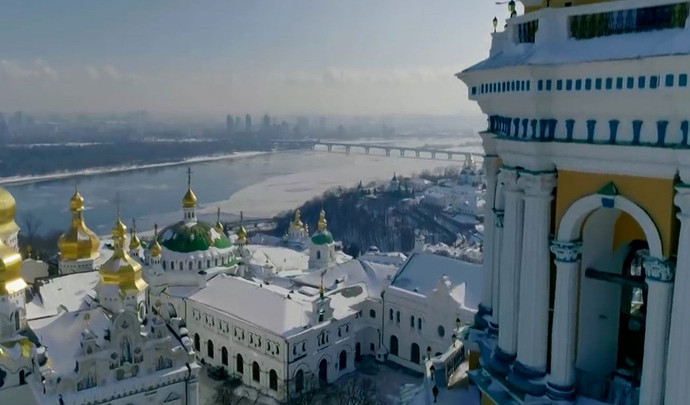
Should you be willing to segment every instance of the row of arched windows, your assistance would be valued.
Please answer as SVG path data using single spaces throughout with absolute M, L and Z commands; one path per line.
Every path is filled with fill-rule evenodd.
M 275 370 L 271 369 L 269 372 L 269 388 L 275 391 L 278 389 L 278 376 Z M 261 381 L 261 371 L 259 363 L 255 361 L 252 364 L 252 381 L 260 383 Z M 238 353 L 235 362 L 235 371 L 242 376 L 244 373 L 244 361 L 242 355 Z M 222 365 L 227 366 L 229 365 L 228 355 L 228 351 L 224 345 L 221 349 L 221 361 Z M 213 359 L 215 351 L 213 341 L 209 339 L 207 342 L 207 357 Z M 199 334 L 194 334 L 194 347 L 197 352 L 200 352 L 201 348 Z
M 168 261 L 164 260 L 160 262 L 165 271 L 168 267 L 172 270 L 185 270 L 185 266 L 187 270 L 194 270 L 195 266 L 197 270 L 200 270 L 215 267 L 222 265 L 226 263 L 230 260 L 230 255 L 224 256 L 216 257 L 212 259 L 205 259 L 205 267 L 203 267 L 204 263 L 204 260 L 190 261 L 174 261 L 172 260 Z
M 419 345 L 416 343 L 412 343 L 410 347 L 410 362 L 417 364 L 420 364 L 421 358 Z M 395 356 L 399 356 L 399 342 L 397 336 L 391 334 L 389 344 L 389 353 Z

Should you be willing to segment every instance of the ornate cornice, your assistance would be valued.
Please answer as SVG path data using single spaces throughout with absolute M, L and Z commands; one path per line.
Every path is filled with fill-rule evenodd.
M 670 282 L 673 280 L 675 271 L 675 264 L 668 260 L 663 260 L 652 257 L 645 257 L 644 264 L 645 275 L 647 279 L 656 280 L 654 281 Z
M 552 194 L 553 190 L 556 186 L 556 172 L 551 172 L 549 173 L 520 173 L 518 181 L 518 186 L 523 189 L 526 195 L 533 196 L 548 196 Z
M 562 242 L 564 241 L 551 241 L 550 251 L 556 255 L 556 261 L 560 262 L 569 263 L 578 262 L 580 259 L 582 248 L 582 243 L 578 241 Z

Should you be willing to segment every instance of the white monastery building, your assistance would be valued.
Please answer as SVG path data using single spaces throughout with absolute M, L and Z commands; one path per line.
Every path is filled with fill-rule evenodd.
M 546 403 L 687 404 L 690 397 L 690 218 L 690 153 L 688 146 L 690 88 L 688 82 L 690 55 L 689 2 L 666 0 L 522 0 L 525 13 L 517 16 L 513 0 L 509 4 L 510 17 L 504 30 L 493 33 L 489 57 L 456 75 L 468 86 L 470 99 L 476 101 L 488 118 L 488 127 L 482 133 L 487 184 L 483 263 L 485 277 L 479 313 L 468 341 L 479 354 L 481 367 L 473 372 L 473 381 L 481 388 L 484 404 Z

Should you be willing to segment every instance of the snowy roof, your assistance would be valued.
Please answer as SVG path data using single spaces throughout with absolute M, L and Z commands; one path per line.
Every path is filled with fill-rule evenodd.
M 26 306 L 27 318 L 32 319 L 49 316 L 54 316 L 58 314 L 58 307 L 63 306 L 69 311 L 75 311 L 81 308 L 85 298 L 94 288 L 98 282 L 99 278 L 99 274 L 96 270 L 91 272 L 79 273 L 56 277 L 54 277 L 36 284 L 38 287 L 38 294 L 34 293 L 33 298 Z
M 545 65 L 593 62 L 614 60 L 635 59 L 658 56 L 686 54 L 690 54 L 690 45 L 686 29 L 667 29 L 665 30 L 644 32 L 640 33 L 628 33 L 624 35 L 615 35 L 585 40 L 570 39 L 551 43 L 536 43 L 532 45 L 522 45 L 515 48 L 515 52 L 503 51 L 497 53 L 467 69 L 462 73 L 466 72 L 522 65 Z
M 300 329 L 309 324 L 309 313 L 311 309 L 311 303 L 304 302 L 309 298 L 300 299 L 299 294 L 293 292 L 289 294 L 291 298 L 287 298 L 289 291 L 281 287 L 265 285 L 238 277 L 220 275 L 209 281 L 208 286 L 189 297 L 189 301 L 199 303 L 256 326 L 267 330 L 278 335 L 285 336 L 289 332 L 298 328 Z
M 465 283 L 463 297 L 456 297 L 460 292 L 451 295 L 457 300 L 461 298 L 460 303 L 469 308 L 476 308 L 479 302 L 483 277 L 481 265 L 469 263 L 452 258 L 424 252 L 425 253 L 414 253 L 396 275 L 392 282 L 392 286 L 427 296 L 435 288 L 442 277 L 446 275 L 453 286 Z
M 75 312 L 63 312 L 59 316 L 29 321 L 29 325 L 47 351 L 53 369 L 59 375 L 65 375 L 71 373 L 75 367 L 75 358 L 81 350 L 82 334 L 87 328 L 97 336 L 97 345 L 102 346 L 105 341 L 104 337 L 105 331 L 111 325 L 110 320 L 104 309 L 98 307 L 93 309 Z
M 258 245 L 248 245 L 247 247 L 252 255 L 251 263 L 261 266 L 272 266 L 277 272 L 299 270 L 303 270 L 308 268 L 308 264 L 309 256 L 305 253 L 282 247 Z
M 370 296 L 379 296 L 387 284 L 387 277 L 394 275 L 398 267 L 356 260 L 349 261 L 326 269 L 323 279 L 324 287 L 330 290 L 343 286 L 351 286 L 355 284 L 362 283 L 366 285 Z M 293 279 L 297 283 L 315 287 L 320 286 L 321 280 L 321 271 L 313 271 L 315 272 L 306 273 Z

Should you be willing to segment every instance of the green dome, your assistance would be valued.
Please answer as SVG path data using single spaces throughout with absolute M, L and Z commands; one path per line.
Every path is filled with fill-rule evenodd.
M 203 222 L 198 222 L 192 225 L 186 225 L 182 220 L 163 229 L 159 234 L 158 241 L 168 250 L 180 253 L 187 253 L 197 251 L 205 251 L 212 247 L 222 249 L 231 247 L 231 243 L 225 235 L 219 232 L 210 224 Z
M 329 231 L 325 230 L 326 231 L 318 231 L 313 234 L 311 239 L 312 243 L 316 244 L 317 245 L 323 245 L 327 244 L 334 243 L 334 240 L 332 235 Z

